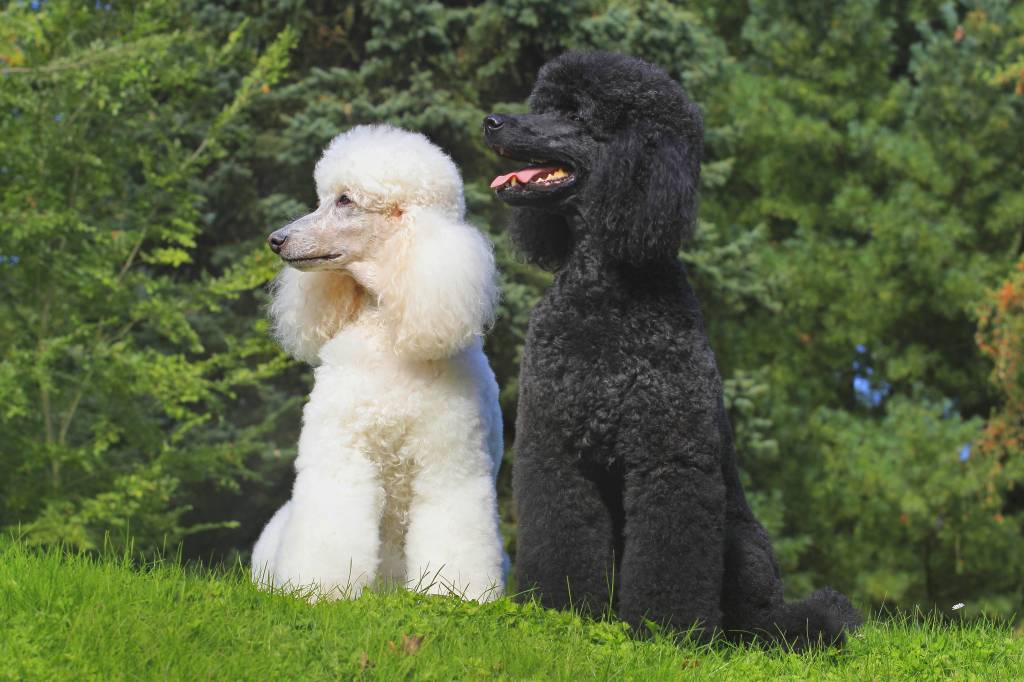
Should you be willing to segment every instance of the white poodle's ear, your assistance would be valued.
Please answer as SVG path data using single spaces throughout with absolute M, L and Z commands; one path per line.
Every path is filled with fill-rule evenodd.
M 356 315 L 361 304 L 361 289 L 352 277 L 345 273 L 334 271 L 320 271 L 304 272 L 286 266 L 274 281 L 271 287 L 272 300 L 269 311 L 273 324 L 274 333 L 284 350 L 299 360 L 314 364 L 319 364 L 319 352 L 322 346 Z
M 431 208 L 413 207 L 402 216 L 400 229 L 384 244 L 377 258 L 376 288 L 380 309 L 391 329 L 394 349 L 399 355 L 419 359 L 435 359 L 449 356 L 465 347 L 493 321 L 498 295 L 494 259 L 490 242 L 473 227 Z

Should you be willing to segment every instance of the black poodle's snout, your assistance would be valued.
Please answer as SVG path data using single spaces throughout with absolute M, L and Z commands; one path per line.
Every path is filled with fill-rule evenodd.
M 491 113 L 483 118 L 483 135 L 485 143 L 493 150 L 502 156 L 509 156 L 509 146 L 519 147 L 523 131 L 519 117 L 511 115 L 496 113 Z
M 500 114 L 496 114 L 492 113 L 484 118 L 484 126 L 487 131 L 500 129 L 506 123 L 506 117 Z
M 546 146 L 542 141 L 544 129 L 538 127 L 535 114 L 508 114 L 492 113 L 483 118 L 483 134 L 485 142 L 499 155 L 522 160 L 545 155 L 541 149 Z

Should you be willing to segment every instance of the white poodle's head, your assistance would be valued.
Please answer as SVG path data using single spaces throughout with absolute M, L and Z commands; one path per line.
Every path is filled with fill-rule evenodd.
M 317 209 L 271 234 L 268 240 L 272 249 L 291 267 L 302 271 L 344 270 L 351 263 L 366 259 L 375 246 L 397 229 L 404 214 L 410 210 L 431 209 L 447 219 L 458 221 L 463 218 L 464 204 L 460 174 L 451 159 L 422 135 L 385 125 L 357 126 L 334 138 L 325 150 L 314 171 L 319 205 Z
M 493 257 L 488 240 L 463 221 L 464 203 L 460 174 L 451 159 L 422 135 L 385 125 L 359 126 L 333 139 L 315 168 L 319 208 L 269 235 L 269 245 L 287 265 L 275 282 L 271 313 L 281 345 L 298 358 L 316 364 L 321 346 L 369 305 L 376 308 L 388 327 L 394 351 L 401 355 L 422 359 L 445 357 L 465 346 L 492 318 L 497 295 Z

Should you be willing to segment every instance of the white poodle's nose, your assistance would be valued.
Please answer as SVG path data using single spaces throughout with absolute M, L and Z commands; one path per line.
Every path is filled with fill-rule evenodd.
M 275 254 L 280 254 L 281 249 L 286 241 L 288 236 L 284 230 L 277 230 L 269 235 L 268 240 L 268 244 Z

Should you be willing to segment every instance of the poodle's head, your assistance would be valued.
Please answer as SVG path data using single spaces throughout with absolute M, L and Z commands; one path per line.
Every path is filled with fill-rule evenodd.
M 613 258 L 637 264 L 676 253 L 695 223 L 703 132 L 701 113 L 676 82 L 660 68 L 636 58 L 605 52 L 569 52 L 547 63 L 541 70 L 529 100 L 531 112 L 523 115 L 491 114 L 484 119 L 485 140 L 501 156 L 530 163 L 529 167 L 496 177 L 492 185 L 498 197 L 515 207 L 512 238 L 529 259 L 545 267 L 558 268 L 571 250 L 583 242 Z
M 316 364 L 321 346 L 362 313 L 373 312 L 373 319 L 385 326 L 392 347 L 397 354 L 418 359 L 433 359 L 448 356 L 468 344 L 492 318 L 496 297 L 494 262 L 489 242 L 463 221 L 464 207 L 461 176 L 451 159 L 422 135 L 385 125 L 358 126 L 333 139 L 314 170 L 319 205 L 315 210 L 272 233 L 267 240 L 286 265 L 274 283 L 271 313 L 279 341 L 295 357 Z

